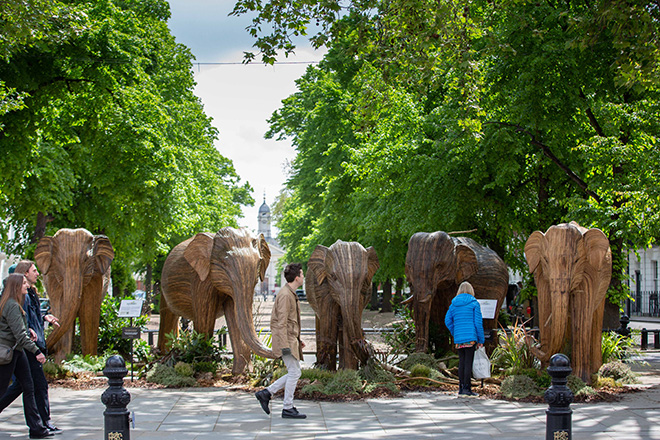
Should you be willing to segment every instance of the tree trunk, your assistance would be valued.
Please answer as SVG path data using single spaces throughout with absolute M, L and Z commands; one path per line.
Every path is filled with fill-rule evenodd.
M 396 279 L 394 299 L 394 303 L 398 305 L 400 302 L 404 300 L 403 295 L 403 291 L 404 281 L 402 277 L 399 277 Z
M 35 230 L 34 234 L 30 241 L 31 244 L 36 243 L 45 236 L 46 227 L 49 222 L 53 220 L 52 216 L 44 214 L 43 212 L 39 211 L 37 215 Z
M 150 305 L 152 302 L 153 293 L 152 290 L 152 272 L 153 272 L 151 264 L 147 264 L 146 268 L 145 285 L 145 300 L 142 306 L 142 315 L 148 315 L 151 309 Z
M 383 301 L 382 305 L 381 312 L 392 312 L 392 283 L 390 279 L 387 279 L 383 286 Z
M 370 304 L 370 311 L 374 311 L 378 310 L 378 284 L 374 282 L 372 284 L 372 290 Z

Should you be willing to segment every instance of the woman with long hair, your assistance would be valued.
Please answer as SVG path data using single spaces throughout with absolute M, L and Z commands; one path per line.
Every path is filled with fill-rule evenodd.
M 23 350 L 27 350 L 35 354 L 37 360 L 43 364 L 46 359 L 37 346 L 31 339 L 27 329 L 26 314 L 23 306 L 29 284 L 26 278 L 21 274 L 12 274 L 7 277 L 4 291 L 0 299 L 0 343 L 10 347 L 14 347 L 12 361 L 5 365 L 0 365 L 0 395 L 4 395 L 13 374 L 19 382 L 23 390 L 24 416 L 29 429 L 29 438 L 34 439 L 48 438 L 54 436 L 43 424 L 37 409 L 34 396 L 34 389 L 27 358 Z
M 483 320 L 480 305 L 474 297 L 474 290 L 470 282 L 462 282 L 458 288 L 457 295 L 452 301 L 445 318 L 445 323 L 453 337 L 454 343 L 459 355 L 459 395 L 477 396 L 471 389 L 472 368 L 474 359 L 475 349 L 483 346 L 484 342 Z

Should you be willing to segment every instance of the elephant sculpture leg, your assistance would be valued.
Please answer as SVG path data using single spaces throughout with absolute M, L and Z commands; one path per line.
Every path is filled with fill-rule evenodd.
M 160 319 L 158 341 L 158 348 L 162 354 L 167 351 L 167 334 L 173 333 L 175 337 L 178 337 L 178 328 L 177 324 L 180 317 L 171 310 L 164 295 L 161 295 L 160 304 Z

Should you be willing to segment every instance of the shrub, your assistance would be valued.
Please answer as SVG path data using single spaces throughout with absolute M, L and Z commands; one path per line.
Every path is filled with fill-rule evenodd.
M 618 360 L 623 360 L 628 358 L 636 351 L 634 348 L 634 342 L 632 338 L 622 336 L 613 331 L 603 333 L 601 345 L 602 353 L 602 362 L 604 364 Z
M 194 368 L 190 364 L 183 362 L 177 362 L 174 367 L 175 372 L 179 375 L 185 377 L 192 377 L 194 374 Z
M 638 380 L 635 374 L 629 366 L 619 361 L 611 362 L 602 365 L 598 371 L 598 376 L 611 378 L 621 383 L 628 384 L 638 383 Z
M 302 387 L 301 392 L 301 393 L 306 394 L 313 394 L 317 392 L 325 394 L 325 385 L 320 381 L 316 381 Z
M 597 389 L 602 388 L 617 388 L 622 385 L 614 379 L 610 377 L 602 377 L 595 374 L 592 382 L 592 386 Z
M 380 387 L 386 388 L 393 393 L 398 393 L 399 390 L 395 383 L 396 379 L 392 373 L 382 368 L 382 366 L 376 364 L 371 367 L 368 372 L 362 369 L 359 372 L 361 378 L 367 381 L 367 384 L 364 389 L 364 393 L 369 393 Z
M 401 367 L 407 370 L 411 370 L 415 365 L 422 365 L 426 366 L 431 369 L 437 369 L 437 360 L 432 355 L 425 353 L 417 352 L 411 354 L 405 359 L 401 363 Z
M 215 374 L 218 368 L 218 363 L 214 361 L 200 361 L 202 362 L 197 362 L 193 364 L 194 371 L 197 373 L 209 372 L 210 373 Z
M 330 381 L 334 376 L 334 372 L 328 370 L 316 368 L 309 369 L 302 369 L 300 380 L 306 379 L 314 382 L 318 380 L 322 382 L 322 383 L 326 383 Z
M 122 339 L 122 329 L 131 325 L 131 320 L 128 318 L 119 318 L 118 313 L 122 298 L 105 296 L 101 305 L 101 312 L 99 325 L 98 344 L 98 353 L 114 352 L 112 353 L 120 352 L 126 359 L 131 350 L 132 339 Z M 133 326 L 140 327 L 146 325 L 148 319 L 145 315 L 137 318 L 133 318 Z M 79 333 L 78 326 L 76 332 Z
M 589 396 L 597 394 L 597 392 L 592 387 L 587 385 L 583 387 L 574 395 L 579 396 Z
M 569 375 L 567 378 L 567 385 L 568 387 L 574 395 L 577 395 L 580 390 L 587 386 L 585 382 L 579 377 L 574 375 Z
M 104 369 L 107 358 L 111 356 L 111 353 L 104 356 L 87 355 L 83 356 L 78 354 L 73 355 L 69 354 L 66 360 L 61 363 L 61 368 L 72 373 L 89 372 L 98 372 Z
M 147 373 L 146 377 L 147 381 L 164 385 L 170 387 L 191 387 L 196 385 L 196 380 L 191 377 L 185 377 L 177 374 L 175 368 L 162 364 L 157 364 Z
M 432 369 L 425 365 L 419 364 L 415 364 L 410 370 L 411 377 L 424 377 L 428 378 L 432 376 L 431 375 Z M 417 379 L 412 381 L 413 384 L 418 385 L 426 385 L 430 382 L 422 379 Z
M 211 361 L 220 361 L 225 348 L 219 345 L 218 338 L 194 331 L 187 332 L 181 332 L 178 338 L 175 338 L 173 332 L 167 335 L 168 341 L 167 346 L 174 352 L 173 357 L 178 360 L 191 364 L 198 362 Z M 224 331 L 220 329 L 218 332 Z
M 361 389 L 361 381 L 358 372 L 354 370 L 345 369 L 347 370 L 341 370 L 335 373 L 333 377 L 326 385 L 323 392 L 328 395 L 345 394 L 357 394 Z
M 507 377 L 502 381 L 500 391 L 502 394 L 508 398 L 517 399 L 524 398 L 530 396 L 536 396 L 541 394 L 539 389 L 534 380 L 527 376 L 523 375 L 513 375 Z
M 512 330 L 510 335 L 506 332 L 501 332 L 500 345 L 496 347 L 491 357 L 493 367 L 500 370 L 509 375 L 520 375 L 525 369 L 535 369 L 539 367 L 539 363 L 533 355 L 530 349 L 536 342 L 523 325 L 516 325 Z
M 51 361 L 47 361 L 47 362 L 43 364 L 42 368 L 44 373 L 47 378 L 53 378 L 51 379 L 61 378 L 65 373 L 57 364 Z
M 390 347 L 390 353 L 388 357 L 391 356 L 395 358 L 401 355 L 414 352 L 415 346 L 415 326 L 412 314 L 412 309 L 404 305 L 395 306 L 395 316 L 401 320 L 392 324 L 393 332 L 383 334 L 386 342 Z

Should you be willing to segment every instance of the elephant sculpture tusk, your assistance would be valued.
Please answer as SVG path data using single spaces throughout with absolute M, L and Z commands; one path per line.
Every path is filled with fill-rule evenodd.
M 413 302 L 414 297 L 412 294 L 411 296 L 401 302 L 400 304 L 407 305 Z

